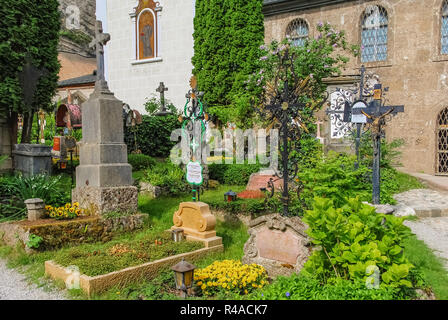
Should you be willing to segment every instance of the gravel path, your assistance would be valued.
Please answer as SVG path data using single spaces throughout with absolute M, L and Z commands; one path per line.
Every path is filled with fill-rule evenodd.
M 12 269 L 7 268 L 5 260 L 0 260 L 0 300 L 63 300 L 67 299 L 64 295 L 63 291 L 47 291 L 42 288 L 38 288 L 35 284 L 29 284 L 25 276 Z
M 417 221 L 405 221 L 404 224 L 411 228 L 412 232 L 416 235 L 418 239 L 424 241 L 428 247 L 432 249 L 437 256 L 441 257 L 444 262 L 446 268 L 448 271 L 448 217 L 433 217 L 429 218 L 421 218 Z

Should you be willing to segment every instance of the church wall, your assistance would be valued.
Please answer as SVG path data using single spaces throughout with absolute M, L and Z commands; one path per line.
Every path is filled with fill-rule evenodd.
M 336 5 L 329 5 L 319 8 L 281 14 L 266 17 L 265 22 L 266 44 L 275 39 L 284 39 L 287 24 L 295 18 L 304 18 L 310 25 L 310 36 L 316 36 L 316 25 L 320 22 L 328 21 L 338 29 L 346 31 L 349 42 L 359 44 L 361 15 L 368 5 L 379 4 L 388 10 L 389 19 L 388 60 L 383 62 L 364 63 L 368 70 L 378 74 L 384 87 L 389 87 L 388 98 L 388 105 L 405 105 L 405 113 L 395 117 L 387 125 L 386 135 L 388 140 L 399 138 L 404 139 L 406 144 L 401 148 L 402 154 L 401 162 L 408 170 L 433 174 L 436 170 L 436 127 L 437 115 L 443 108 L 448 107 L 448 55 L 440 56 L 440 19 L 443 0 L 406 0 L 370 1 L 358 0 Z M 349 75 L 358 74 L 361 62 L 359 58 L 352 58 L 344 74 Z
M 159 25 L 161 29 L 160 46 L 160 55 L 161 61 L 157 61 L 135 64 L 135 46 L 134 30 L 135 26 L 130 15 L 139 2 L 133 0 L 108 0 L 107 6 L 108 32 L 111 36 L 111 40 L 108 44 L 108 85 L 117 98 L 128 104 L 134 109 L 144 112 L 144 104 L 146 99 L 154 95 L 159 98 L 159 94 L 155 91 L 161 81 L 170 89 L 165 94 L 166 99 L 170 100 L 179 109 L 183 108 L 186 101 L 185 96 L 189 88 L 189 81 L 192 69 L 191 59 L 193 55 L 193 32 L 194 0 L 172 1 L 159 1 L 162 8 L 160 15 Z

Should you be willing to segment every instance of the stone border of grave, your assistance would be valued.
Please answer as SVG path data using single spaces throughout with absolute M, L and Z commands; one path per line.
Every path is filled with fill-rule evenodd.
M 97 294 L 105 291 L 115 286 L 123 286 L 143 278 L 150 280 L 156 277 L 158 272 L 161 268 L 173 266 L 184 259 L 189 261 L 193 261 L 201 258 L 211 253 L 221 252 L 225 249 L 223 245 L 219 245 L 212 247 L 199 249 L 191 252 L 181 254 L 136 266 L 130 267 L 117 271 L 102 275 L 91 277 L 83 274 L 79 276 L 79 286 L 89 297 L 93 294 Z M 73 269 L 68 267 L 66 268 L 50 260 L 45 262 L 45 274 L 54 280 L 61 280 L 65 283 L 73 283 Z
M 0 238 L 6 245 L 13 246 L 20 245 L 24 247 L 27 253 L 32 253 L 37 251 L 29 248 L 26 244 L 29 240 L 30 235 L 33 234 L 42 237 L 42 248 L 47 249 L 56 249 L 63 245 L 52 242 L 55 232 L 59 234 L 64 233 L 66 237 L 64 244 L 75 243 L 86 243 L 103 240 L 104 241 L 110 240 L 113 234 L 117 234 L 123 232 L 131 232 L 143 227 L 145 219 L 149 216 L 146 214 L 135 214 L 133 215 L 105 219 L 98 216 L 91 217 L 87 217 L 71 220 L 52 221 L 46 222 L 41 219 L 42 223 L 33 225 L 26 225 L 27 220 L 6 222 L 0 224 Z M 90 241 L 88 236 L 90 236 L 94 239 Z

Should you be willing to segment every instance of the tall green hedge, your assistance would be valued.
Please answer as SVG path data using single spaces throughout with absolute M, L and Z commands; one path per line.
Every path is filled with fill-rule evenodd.
M 57 50 L 61 21 L 58 0 L 42 0 L 38 1 L 20 0 L 3 0 L 0 9 L 0 117 L 10 117 L 12 113 L 27 114 L 30 110 L 23 104 L 22 91 L 18 76 L 25 63 L 25 57 L 29 55 L 34 66 L 38 68 L 45 68 L 48 73 L 39 80 L 32 107 L 32 112 L 41 108 L 47 110 L 52 110 L 51 100 L 55 93 L 57 87 L 58 75 L 60 67 Z
M 192 59 L 194 68 L 193 73 L 197 76 L 199 89 L 205 92 L 204 100 L 212 107 L 216 107 L 216 113 L 224 120 L 235 120 L 233 119 L 225 119 L 225 113 L 235 114 L 241 117 L 246 113 L 244 109 L 249 106 L 249 101 L 241 97 L 252 94 L 246 91 L 245 82 L 248 76 L 257 70 L 257 63 L 260 56 L 259 46 L 264 43 L 264 17 L 262 12 L 263 0 L 198 0 L 196 4 L 196 12 L 194 20 L 194 55 Z M 226 108 L 242 109 L 244 110 L 228 110 L 223 113 L 218 111 Z

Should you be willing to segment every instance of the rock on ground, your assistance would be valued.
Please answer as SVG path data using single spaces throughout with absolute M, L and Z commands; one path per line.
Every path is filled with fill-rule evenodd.
M 34 284 L 29 284 L 25 276 L 12 269 L 7 268 L 5 261 L 0 259 L 0 300 L 67 300 L 63 291 L 48 291 L 38 287 Z

